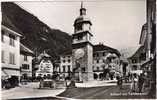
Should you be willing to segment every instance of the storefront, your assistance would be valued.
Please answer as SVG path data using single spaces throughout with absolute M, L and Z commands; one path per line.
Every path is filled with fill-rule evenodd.
M 19 85 L 20 74 L 20 70 L 16 69 L 2 69 L 1 71 L 1 75 L 2 87 L 7 88 L 5 87 L 9 88 L 14 87 Z

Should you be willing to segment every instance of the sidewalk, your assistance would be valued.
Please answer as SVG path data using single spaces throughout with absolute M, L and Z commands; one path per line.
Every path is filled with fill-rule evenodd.
M 33 82 L 35 83 L 29 83 L 26 85 L 21 85 L 20 87 L 12 88 L 14 89 L 4 90 L 2 92 L 2 100 L 10 99 L 14 99 L 27 98 L 42 97 L 53 97 L 65 91 L 65 88 L 57 89 L 38 89 L 39 83 L 35 82 L 37 83 Z
M 113 86 L 117 85 L 117 80 L 105 80 L 101 81 L 97 80 L 92 80 L 94 81 L 90 81 L 82 83 L 76 83 L 76 87 L 94 87 L 107 86 L 112 86 L 113 84 Z

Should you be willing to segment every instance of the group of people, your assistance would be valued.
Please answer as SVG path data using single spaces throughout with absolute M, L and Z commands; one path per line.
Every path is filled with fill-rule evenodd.
M 131 87 L 130 87 L 132 92 L 137 92 L 141 93 L 143 89 L 145 80 L 145 76 L 144 73 L 139 74 L 141 75 L 133 74 L 133 76 L 131 82 Z
M 134 73 L 131 78 L 129 78 L 131 82 L 130 87 L 131 92 L 137 92 L 141 93 L 143 90 L 145 79 L 146 81 L 144 73 L 142 73 L 139 75 L 138 75 L 135 73 Z M 117 85 L 118 85 L 120 89 L 122 89 L 123 81 L 124 79 L 125 81 L 125 78 L 121 76 L 117 77 L 118 82 L 117 80 Z

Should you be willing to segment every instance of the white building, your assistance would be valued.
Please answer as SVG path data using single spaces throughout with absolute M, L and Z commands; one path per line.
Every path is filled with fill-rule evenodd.
M 63 54 L 60 56 L 60 71 L 59 71 L 63 76 L 63 77 L 67 78 L 65 77 L 71 77 L 72 67 L 72 54 L 69 52 L 67 52 Z
M 110 70 L 111 72 L 111 69 L 114 74 L 114 78 L 116 74 L 114 73 L 118 73 L 122 74 L 122 69 L 123 71 L 122 67 L 123 67 L 120 62 L 120 55 L 119 51 L 113 48 L 106 46 L 102 44 L 97 44 L 99 45 L 94 45 L 93 48 L 93 59 L 92 64 L 93 78 L 98 79 L 102 79 L 103 75 L 104 69 L 108 69 L 110 66 Z M 60 57 L 60 74 L 62 74 L 66 77 L 70 76 L 73 71 L 72 64 L 72 52 L 68 51 L 69 52 L 64 52 Z M 108 60 L 110 61 L 107 61 Z M 95 78 L 96 77 L 98 78 Z
M 38 65 L 36 66 L 38 66 L 38 70 L 36 72 L 36 77 L 40 76 L 41 77 L 48 77 L 48 78 L 52 77 L 53 73 L 53 64 L 51 60 L 51 56 L 49 55 L 45 52 L 44 52 L 40 54 L 38 58 L 40 58 L 40 61 Z
M 113 76 L 114 78 L 116 74 L 114 73 L 122 73 L 122 69 L 120 65 L 120 55 L 119 51 L 113 48 L 106 46 L 102 44 L 97 44 L 99 45 L 94 45 L 93 61 L 93 65 L 94 79 L 101 79 L 107 76 L 108 73 L 108 75 L 112 75 L 113 72 Z M 106 75 L 103 77 L 104 72 L 105 73 L 104 71 L 106 71 Z
M 24 78 L 32 77 L 32 65 L 33 53 L 34 55 L 33 51 L 32 51 L 28 48 L 22 44 L 20 44 L 20 61 L 21 73 L 20 73 L 23 79 Z
M 14 82 L 17 82 L 19 78 L 20 74 L 20 36 L 21 36 L 18 32 L 16 28 L 11 24 L 6 22 L 7 24 L 8 25 L 3 25 L 3 24 L 2 22 L 1 29 L 1 42 L 2 40 L 1 45 L 1 70 L 2 68 L 1 73 L 2 79 L 4 79 L 11 78 L 15 80 Z M 10 27 L 7 26 L 9 26 L 8 24 L 10 24 Z

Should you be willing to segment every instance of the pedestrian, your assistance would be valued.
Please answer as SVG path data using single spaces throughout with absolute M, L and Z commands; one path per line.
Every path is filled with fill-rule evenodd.
M 130 82 L 131 78 L 131 73 L 129 71 L 128 76 L 128 82 Z
M 139 92 L 140 94 L 142 92 L 144 81 L 144 74 L 142 74 L 144 73 L 140 74 L 138 82 L 138 86 Z
M 132 92 L 136 92 L 137 90 L 137 85 L 138 81 L 137 76 L 134 72 L 132 79 L 131 86 L 131 90 Z
M 117 81 L 118 79 L 117 84 L 120 89 L 122 89 L 123 80 L 121 76 L 118 76 L 117 79 Z

